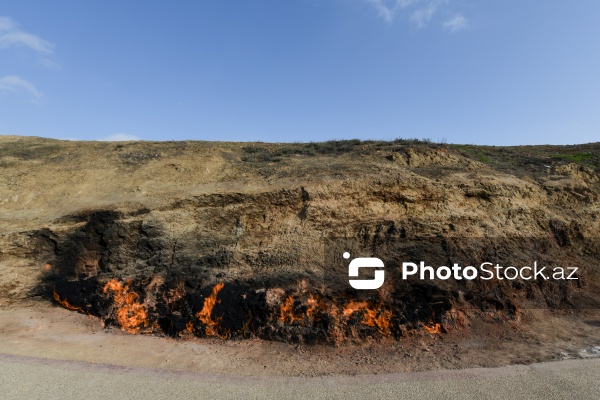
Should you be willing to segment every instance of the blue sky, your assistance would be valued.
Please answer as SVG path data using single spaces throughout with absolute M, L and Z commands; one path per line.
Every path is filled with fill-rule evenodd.
M 4 0 L 0 6 L 0 134 L 28 135 L 68 139 L 139 138 L 149 140 L 313 141 L 350 138 L 370 139 L 423 138 L 454 143 L 497 144 L 567 144 L 600 141 L 600 2 L 596 0 L 561 1 L 553 0 L 305 0 L 92 1 L 76 0 L 46 1 Z

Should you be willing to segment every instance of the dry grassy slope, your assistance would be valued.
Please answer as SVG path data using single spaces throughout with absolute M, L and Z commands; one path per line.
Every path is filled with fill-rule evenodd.
M 184 266 L 200 258 L 228 252 L 231 277 L 252 275 L 248 267 L 267 267 L 272 264 L 311 268 L 321 262 L 320 238 L 329 235 L 375 234 L 392 226 L 410 233 L 480 236 L 506 236 L 516 234 L 551 236 L 555 230 L 596 238 L 600 230 L 600 144 L 510 148 L 440 145 L 410 141 L 380 142 L 346 142 L 298 145 L 285 144 L 192 142 L 69 142 L 37 138 L 0 136 L 0 305 L 25 297 L 38 280 L 44 260 L 34 251 L 28 232 L 46 228 L 61 236 L 82 225 L 80 214 L 92 210 L 117 210 L 123 212 L 122 222 L 160 237 L 153 260 L 127 267 L 123 274 L 141 270 L 156 271 L 157 263 L 171 262 Z M 88 248 L 79 256 L 80 270 L 91 271 L 98 267 L 98 249 Z M 136 262 L 121 254 L 114 260 Z

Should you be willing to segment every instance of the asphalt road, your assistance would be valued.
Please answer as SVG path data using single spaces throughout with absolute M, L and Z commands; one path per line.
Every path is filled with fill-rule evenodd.
M 336 376 L 312 378 L 252 377 L 233 376 L 139 368 L 121 367 L 103 364 L 49 360 L 0 354 L 0 398 L 13 399 L 115 399 L 119 398 L 152 400 L 159 399 L 229 398 L 234 399 L 332 399 L 466 399 L 600 399 L 600 359 L 573 360 L 527 365 L 517 365 L 504 367 L 362 376 Z

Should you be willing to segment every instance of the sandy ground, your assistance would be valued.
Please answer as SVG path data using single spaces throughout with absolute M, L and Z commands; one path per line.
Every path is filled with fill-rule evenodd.
M 484 333 L 475 337 L 459 332 L 440 335 L 423 334 L 403 339 L 341 346 L 303 346 L 260 340 L 226 341 L 191 337 L 178 339 L 146 335 L 130 335 L 113 328 L 105 329 L 99 319 L 69 311 L 43 302 L 32 302 L 27 306 L 0 310 L 0 353 L 10 355 L 123 366 L 243 376 L 270 376 L 307 377 L 341 375 L 378 374 L 477 367 L 494 367 L 512 364 L 529 364 L 544 361 L 600 357 L 600 311 L 588 311 L 587 315 L 553 315 L 547 312 L 530 313 L 529 322 L 514 326 L 482 323 L 476 330 Z

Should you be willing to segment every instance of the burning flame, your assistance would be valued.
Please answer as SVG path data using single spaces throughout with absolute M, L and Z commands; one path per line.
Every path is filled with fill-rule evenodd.
M 390 310 L 384 310 L 379 312 L 379 313 L 375 310 L 367 309 L 362 323 L 368 326 L 376 327 L 380 333 L 385 335 L 390 333 L 390 321 L 393 315 Z
M 186 319 L 185 331 L 199 336 L 227 338 L 233 337 L 262 335 L 261 324 L 268 323 L 270 329 L 287 328 L 293 325 L 292 332 L 323 332 L 327 340 L 342 341 L 348 336 L 361 337 L 378 333 L 384 336 L 390 336 L 397 327 L 391 323 L 394 317 L 392 305 L 385 302 L 383 298 L 362 300 L 349 300 L 343 293 L 338 299 L 320 292 L 312 292 L 308 288 L 298 289 L 288 296 L 283 288 L 272 289 L 270 299 L 268 290 L 265 296 L 261 298 L 263 292 L 256 291 L 256 297 L 250 292 L 243 293 L 239 299 L 229 302 L 221 292 L 226 284 L 218 283 L 212 287 L 209 295 L 205 297 L 200 310 L 191 315 L 188 302 L 190 297 L 186 295 L 186 288 L 181 284 L 166 292 L 159 292 L 162 281 L 150 285 L 144 280 L 143 294 L 136 292 L 133 288 L 142 288 L 131 280 L 123 281 L 113 279 L 100 285 L 105 296 L 112 299 L 109 322 L 117 324 L 125 331 L 133 334 L 141 332 L 161 331 L 162 324 L 158 323 L 160 317 L 169 312 L 177 313 L 177 329 L 183 329 L 179 324 L 183 315 Z M 247 294 L 250 301 L 267 301 L 264 308 L 252 309 L 227 315 L 226 323 L 223 322 L 224 317 L 215 315 L 215 306 L 223 301 L 228 305 L 243 304 L 235 301 L 245 301 Z M 435 314 L 428 314 L 433 317 L 420 323 L 407 322 L 403 329 L 422 329 L 430 334 L 440 334 L 447 331 L 448 326 L 433 322 Z M 83 308 L 73 305 L 54 291 L 54 300 L 67 309 L 88 314 Z M 166 312 L 154 306 L 157 299 L 166 301 Z M 96 308 L 86 304 L 96 301 L 92 298 L 81 306 L 92 311 Z M 242 328 L 226 329 L 229 323 Z M 222 316 L 224 305 L 219 305 L 218 311 Z M 98 305 L 105 307 L 103 302 Z
M 308 318 L 313 319 L 314 319 L 314 315 L 317 310 L 321 308 L 321 305 L 319 300 L 311 293 L 306 301 L 307 309 L 306 313 Z
M 244 325 L 241 330 L 241 331 L 245 338 L 246 337 L 247 331 L 247 330 L 250 326 L 252 322 L 252 317 L 249 317 Z M 250 333 L 251 331 L 254 335 L 255 333 L 253 329 L 252 329 L 250 329 Z
M 214 306 L 218 303 L 217 296 L 220 291 L 224 286 L 224 283 L 218 283 L 213 287 L 211 295 L 205 299 L 202 310 L 197 313 L 196 316 L 206 327 L 205 332 L 207 336 L 218 336 L 222 338 L 227 338 L 229 335 L 229 333 L 219 334 L 219 329 L 220 318 L 213 320 L 211 316 Z
M 437 334 L 441 333 L 441 324 L 439 323 L 435 323 L 434 325 L 432 321 L 429 322 L 430 326 L 423 324 L 423 328 L 431 334 Z
M 194 329 L 193 323 L 192 321 L 188 321 L 186 325 L 186 331 L 190 332 L 191 334 L 193 331 L 193 327 Z
M 279 320 L 283 323 L 292 323 L 296 321 L 304 321 L 304 316 L 297 316 L 294 312 L 294 299 L 293 295 L 289 295 L 283 302 L 280 307 L 279 312 Z M 322 308 L 322 303 L 317 297 L 310 293 L 308 299 L 306 299 L 305 304 L 307 308 L 305 315 L 309 319 L 314 321 L 316 313 Z
M 287 323 L 292 323 L 301 319 L 295 316 L 293 311 L 294 301 L 293 296 L 288 296 L 282 304 L 280 308 L 280 315 L 279 320 L 284 323 L 289 322 Z
M 81 308 L 73 305 L 69 303 L 66 299 L 62 300 L 60 298 L 59 294 L 55 291 L 53 291 L 53 295 L 55 300 L 56 301 L 64 307 L 68 309 L 73 311 L 77 311 L 86 314 L 88 313 Z
M 118 322 L 123 330 L 132 333 L 137 333 L 143 324 L 144 327 L 148 326 L 148 319 L 145 306 L 137 301 L 139 295 L 134 292 L 130 292 L 131 281 L 126 282 L 124 285 L 116 279 L 112 279 L 103 287 L 103 292 L 107 293 L 110 289 L 113 293 L 113 301 L 117 309 L 116 313 Z
M 378 310 L 370 308 L 367 301 L 349 301 L 343 308 L 342 315 L 347 318 L 351 316 L 353 313 L 363 311 L 363 319 L 361 320 L 361 324 L 373 327 L 377 327 L 378 331 L 383 334 L 389 334 L 390 328 L 390 321 L 393 315 L 390 310 Z
M 365 301 L 351 301 L 344 305 L 342 314 L 346 318 L 350 316 L 354 313 L 365 309 L 368 307 L 368 303 Z

